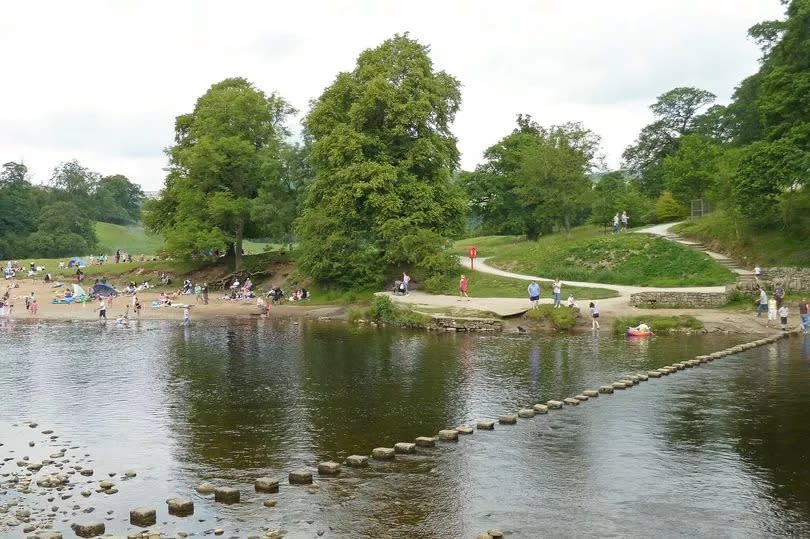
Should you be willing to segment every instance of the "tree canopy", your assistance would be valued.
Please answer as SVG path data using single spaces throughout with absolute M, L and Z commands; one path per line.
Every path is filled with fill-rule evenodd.
M 318 281 L 348 286 L 381 282 L 387 272 L 411 267 L 424 276 L 436 276 L 457 267 L 455 259 L 443 251 L 447 239 L 462 231 L 465 210 L 463 198 L 451 179 L 460 155 L 450 128 L 460 104 L 459 82 L 449 74 L 434 69 L 428 48 L 405 34 L 396 36 L 360 54 L 354 70 L 340 74 L 313 104 L 305 120 L 305 127 L 312 140 L 311 161 L 315 176 L 309 186 L 297 227 L 300 247 L 298 260 L 302 270 Z
M 228 249 L 233 255 L 235 268 L 241 268 L 243 239 L 249 235 L 261 235 L 282 215 L 273 206 L 283 204 L 286 193 L 279 189 L 281 182 L 280 148 L 287 133 L 284 122 L 294 110 L 285 100 L 274 93 L 266 94 L 244 78 L 229 78 L 213 85 L 198 99 L 192 112 L 178 116 L 175 122 L 175 144 L 169 148 L 170 167 L 160 199 L 148 205 L 145 223 L 149 229 L 164 234 L 168 251 L 176 255 L 193 256 L 217 249 Z M 270 193 L 270 197 L 259 194 Z

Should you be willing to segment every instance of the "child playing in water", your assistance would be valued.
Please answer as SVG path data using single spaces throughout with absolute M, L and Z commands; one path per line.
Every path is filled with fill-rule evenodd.
M 786 332 L 788 328 L 788 317 L 789 311 L 786 304 L 783 303 L 779 310 L 780 321 L 781 323 L 781 329 Z
M 592 329 L 596 330 L 600 329 L 598 320 L 599 316 L 599 312 L 598 308 L 594 302 L 590 302 L 589 307 L 592 314 Z
M 190 306 L 186 306 L 183 310 L 183 322 L 184 326 L 188 326 L 190 323 Z

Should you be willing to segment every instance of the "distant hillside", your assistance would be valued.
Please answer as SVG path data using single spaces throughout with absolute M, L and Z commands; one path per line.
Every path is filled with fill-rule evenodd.
M 135 225 L 131 226 L 125 226 L 101 222 L 95 222 L 95 228 L 101 250 L 111 256 L 117 249 L 131 253 L 134 257 L 141 254 L 150 255 L 158 254 L 163 242 L 162 237 L 147 234 L 143 227 Z

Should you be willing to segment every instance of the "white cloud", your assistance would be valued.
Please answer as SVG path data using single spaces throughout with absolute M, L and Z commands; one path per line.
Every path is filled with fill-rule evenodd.
M 397 32 L 410 31 L 412 36 L 431 46 L 434 63 L 463 82 L 463 105 L 455 125 L 465 169 L 475 167 L 483 150 L 512 129 L 516 113 L 530 113 L 542 124 L 581 120 L 602 136 L 609 163 L 617 166 L 622 150 L 651 118 L 647 107 L 655 96 L 675 86 L 691 85 L 711 90 L 725 102 L 738 82 L 756 70 L 759 51 L 746 37 L 747 28 L 758 21 L 781 16 L 782 7 L 777 0 L 684 0 L 677 2 L 631 0 L 570 2 L 561 0 L 496 2 L 416 0 L 397 3 L 377 0 L 273 2 L 53 1 L 6 4 L 0 26 L 0 47 L 4 75 L 0 90 L 0 161 L 25 160 L 38 181 L 45 181 L 57 163 L 73 158 L 104 174 L 122 173 L 152 190 L 163 184 L 164 149 L 172 142 L 174 116 L 192 110 L 195 101 L 212 83 L 229 76 L 244 76 L 266 91 L 277 91 L 303 112 L 340 71 L 351 69 L 358 54 Z

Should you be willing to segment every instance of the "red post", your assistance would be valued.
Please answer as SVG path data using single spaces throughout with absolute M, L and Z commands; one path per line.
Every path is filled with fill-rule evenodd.
M 470 259 L 470 265 L 471 271 L 474 270 L 474 260 L 477 256 L 477 247 L 475 246 L 469 246 L 468 249 L 468 255 Z

